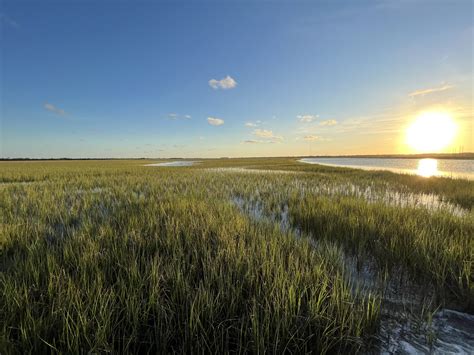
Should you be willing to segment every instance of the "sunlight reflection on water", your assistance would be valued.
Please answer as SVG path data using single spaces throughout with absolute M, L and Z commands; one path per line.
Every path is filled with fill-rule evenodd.
M 440 173 L 438 170 L 438 163 L 436 159 L 432 159 L 428 158 L 426 159 L 422 159 L 418 161 L 417 174 L 424 177 L 428 177 L 440 175 Z
M 346 157 L 322 157 L 320 158 L 303 158 L 298 161 L 305 163 L 332 166 L 354 168 L 366 170 L 386 170 L 398 173 L 404 173 L 413 174 L 424 177 L 441 176 L 455 178 L 460 178 L 474 180 L 474 159 L 441 159 L 425 158 L 421 159 L 409 158 L 368 158 Z

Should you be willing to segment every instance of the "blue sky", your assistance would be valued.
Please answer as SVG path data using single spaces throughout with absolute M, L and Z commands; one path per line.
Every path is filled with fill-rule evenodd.
M 157 1 L 6 1 L 0 7 L 1 39 L 1 157 L 198 157 L 384 153 L 401 153 L 410 151 L 402 141 L 406 127 L 422 110 L 447 110 L 461 127 L 457 139 L 449 149 L 473 151 L 473 6 L 471 1 L 292 1 L 188 1 L 169 2 Z

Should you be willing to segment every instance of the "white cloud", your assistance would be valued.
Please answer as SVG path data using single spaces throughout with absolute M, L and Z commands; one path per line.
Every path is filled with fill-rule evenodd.
M 209 80 L 208 84 L 214 89 L 231 89 L 236 87 L 237 83 L 233 78 L 228 75 L 224 78 L 220 80 L 213 79 Z
M 438 87 L 429 88 L 425 89 L 417 90 L 408 94 L 409 97 L 423 96 L 429 94 L 437 92 L 442 92 L 453 88 L 455 86 L 446 84 Z
M 318 124 L 321 126 L 333 126 L 337 124 L 338 122 L 336 120 L 330 119 L 332 120 L 328 120 L 322 121 Z
M 213 126 L 220 126 L 224 124 L 224 120 L 219 118 L 212 117 L 208 117 L 207 119 L 208 123 L 209 124 Z
M 193 118 L 192 117 L 191 115 L 184 115 L 184 118 L 189 119 Z
M 272 133 L 274 132 L 270 130 L 260 129 L 255 129 L 253 132 L 254 135 L 261 138 L 269 139 L 275 141 L 279 141 L 283 140 L 283 137 L 281 136 L 277 136 Z
M 259 137 L 266 138 L 272 138 L 273 136 L 273 132 L 269 130 L 261 129 L 255 129 L 253 132 L 253 134 Z
M 245 127 L 254 128 L 254 127 L 258 127 L 262 122 L 259 120 L 258 120 L 254 122 L 247 122 L 245 123 Z
M 316 115 L 304 114 L 306 115 L 299 115 L 295 116 L 299 119 L 300 122 L 307 123 L 313 122 L 315 120 L 320 116 Z
M 64 110 L 60 109 L 52 104 L 49 103 L 45 103 L 43 107 L 47 110 L 61 116 L 65 116 L 66 114 L 66 112 Z

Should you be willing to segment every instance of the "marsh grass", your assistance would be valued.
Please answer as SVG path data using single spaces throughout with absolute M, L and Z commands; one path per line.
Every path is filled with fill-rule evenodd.
M 401 209 L 381 204 L 369 204 L 363 201 L 345 197 L 338 199 L 323 197 L 316 198 L 306 197 L 290 203 L 290 211 L 295 221 L 303 230 L 310 230 L 316 237 L 336 240 L 352 254 L 362 257 L 368 253 L 375 257 L 380 267 L 395 267 L 401 265 L 415 278 L 434 285 L 442 298 L 452 297 L 466 310 L 473 312 L 474 308 L 473 259 L 472 259 L 474 227 L 472 218 L 459 218 L 444 212 L 429 213 L 420 209 L 406 208 Z
M 473 310 L 473 255 L 472 182 L 442 179 L 433 184 L 390 174 L 302 166 L 291 159 L 233 160 L 205 161 L 197 167 L 163 168 L 143 167 L 143 161 L 1 163 L 0 180 L 5 183 L 0 189 L 0 284 L 2 288 L 0 315 L 0 349 L 6 353 L 51 352 L 210 352 L 214 353 L 353 352 L 370 347 L 379 329 L 382 302 L 379 295 L 361 291 L 350 281 L 342 255 L 349 253 L 361 259 L 373 257 L 381 269 L 402 268 L 414 279 L 435 287 L 439 305 L 455 301 L 462 309 Z M 465 209 L 466 215 L 458 216 L 445 209 L 430 211 L 424 207 L 395 207 L 380 201 L 372 203 L 357 195 L 329 189 L 350 182 L 362 190 L 368 187 L 381 193 L 388 188 L 411 193 L 438 193 L 440 197 Z M 236 195 L 247 201 L 262 201 L 263 213 L 274 214 L 285 210 L 292 226 L 308 232 L 319 242 L 317 248 L 306 238 L 297 238 L 293 228 L 283 229 L 277 220 L 255 220 L 232 202 Z M 244 171 L 222 172 L 208 170 L 228 167 L 273 170 L 298 171 L 302 174 L 279 173 L 258 175 Z M 330 186 L 325 191 L 310 186 Z

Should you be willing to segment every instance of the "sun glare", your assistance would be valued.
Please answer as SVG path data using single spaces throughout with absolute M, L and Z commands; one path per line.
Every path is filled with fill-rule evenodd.
M 412 148 L 418 152 L 438 152 L 447 147 L 453 142 L 457 132 L 457 125 L 453 119 L 448 113 L 440 112 L 426 112 L 419 115 L 413 123 L 408 128 L 406 134 L 406 141 Z
M 417 174 L 424 177 L 429 177 L 433 176 L 438 175 L 437 160 L 435 159 L 421 159 L 418 163 Z

